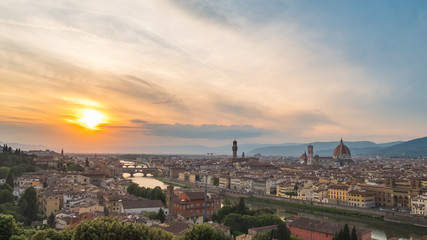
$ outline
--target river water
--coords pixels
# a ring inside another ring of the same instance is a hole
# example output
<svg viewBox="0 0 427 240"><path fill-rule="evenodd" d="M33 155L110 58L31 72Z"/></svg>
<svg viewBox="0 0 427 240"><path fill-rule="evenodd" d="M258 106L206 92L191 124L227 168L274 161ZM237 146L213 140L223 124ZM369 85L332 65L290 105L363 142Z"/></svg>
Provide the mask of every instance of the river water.
<svg viewBox="0 0 427 240"><path fill-rule="evenodd" d="M166 189L167 185L166 185L162 182L149 175L146 177L142 176L142 174L135 174L134 177L130 177L130 174L124 173L123 176L125 179L129 179L133 182L137 184L141 187L149 188L153 188L157 186L158 186L163 189Z"/></svg>

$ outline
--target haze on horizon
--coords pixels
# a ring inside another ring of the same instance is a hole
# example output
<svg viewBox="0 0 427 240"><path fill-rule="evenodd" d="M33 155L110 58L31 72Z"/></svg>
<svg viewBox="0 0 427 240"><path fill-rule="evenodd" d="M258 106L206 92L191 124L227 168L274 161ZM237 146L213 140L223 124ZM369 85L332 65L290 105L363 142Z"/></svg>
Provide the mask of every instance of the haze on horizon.
<svg viewBox="0 0 427 240"><path fill-rule="evenodd" d="M380 142L411 139L427 135L422 130L427 128L427 68L427 2L423 1L296 1L292 0L206 1L144 1L128 0L117 2L96 0L88 2L76 1L7 1L0 1L0 141L47 145L57 150L63 148L70 152L119 152L122 147L192 144L211 146L228 144L236 137L240 143L267 143L337 141L342 137L349 141L365 140ZM91 112L97 119L89 119L83 112Z"/></svg>

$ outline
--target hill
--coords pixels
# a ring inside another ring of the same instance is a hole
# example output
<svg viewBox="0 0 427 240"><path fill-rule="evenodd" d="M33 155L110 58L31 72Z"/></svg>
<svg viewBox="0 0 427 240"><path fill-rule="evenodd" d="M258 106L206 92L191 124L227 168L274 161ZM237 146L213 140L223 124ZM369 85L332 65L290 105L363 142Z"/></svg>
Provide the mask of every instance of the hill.
<svg viewBox="0 0 427 240"><path fill-rule="evenodd" d="M414 139L406 142L401 143L388 147L379 150L375 152L377 156L378 154L379 156L400 157L412 157L427 156L427 137L423 137L423 138Z"/></svg>

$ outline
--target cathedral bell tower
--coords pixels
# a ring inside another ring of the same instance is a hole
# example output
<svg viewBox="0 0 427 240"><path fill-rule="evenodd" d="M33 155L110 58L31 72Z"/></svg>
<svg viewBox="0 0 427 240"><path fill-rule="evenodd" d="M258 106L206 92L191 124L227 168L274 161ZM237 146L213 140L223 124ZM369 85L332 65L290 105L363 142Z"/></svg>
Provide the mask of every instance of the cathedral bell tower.
<svg viewBox="0 0 427 240"><path fill-rule="evenodd" d="M313 147L310 143L307 147L307 163L308 165L312 165L314 164L313 159Z"/></svg>

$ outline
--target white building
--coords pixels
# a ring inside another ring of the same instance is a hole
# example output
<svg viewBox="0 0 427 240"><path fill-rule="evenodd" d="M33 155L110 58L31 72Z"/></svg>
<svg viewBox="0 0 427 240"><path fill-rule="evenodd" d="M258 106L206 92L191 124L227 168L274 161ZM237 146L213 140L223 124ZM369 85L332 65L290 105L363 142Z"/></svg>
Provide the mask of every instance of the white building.
<svg viewBox="0 0 427 240"><path fill-rule="evenodd" d="M411 203L411 213L414 214L422 215L427 216L427 193L423 194L425 195L420 195L416 197L412 198Z"/></svg>

